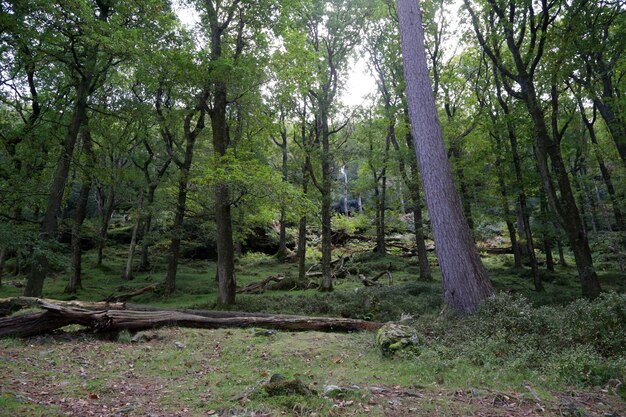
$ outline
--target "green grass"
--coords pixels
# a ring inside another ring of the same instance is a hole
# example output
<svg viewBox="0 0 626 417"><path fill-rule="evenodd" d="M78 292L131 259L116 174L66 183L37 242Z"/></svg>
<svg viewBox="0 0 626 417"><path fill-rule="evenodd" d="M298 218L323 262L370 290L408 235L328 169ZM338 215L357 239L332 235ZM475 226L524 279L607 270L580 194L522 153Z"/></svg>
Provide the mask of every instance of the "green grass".
<svg viewBox="0 0 626 417"><path fill-rule="evenodd" d="M324 385L360 386L344 400L354 401L349 415L384 415L384 404L367 405L377 398L365 388L373 386L397 386L436 397L439 391L450 393L477 390L487 396L491 391L514 393L527 402L537 401L526 387L530 386L545 403L557 401L554 394L574 388L587 390L626 379L626 369L623 310L619 294L610 295L593 304L579 301L580 287L574 267L558 267L554 273L542 271L546 292L534 292L529 269L514 270L511 255L482 256L496 289L504 294L487 304L477 315L466 319L442 310L440 276L436 268L433 282L417 282L418 267L414 259L359 252L345 265L351 274L336 281L334 293L323 293L313 290L275 291L237 296L236 310L352 317L379 321L398 320L402 314L410 314L423 342L417 354L404 354L391 359L382 358L371 333L337 334L279 332L272 336L256 336L253 330L211 330L177 329L158 330L161 338L145 343L131 343L132 333L122 332L109 339L87 334L74 327L66 336L41 336L24 340L0 339L1 381L19 380L24 375L38 385L46 380L53 397L89 401L105 401L117 411L131 406L130 415L148 414L154 407L172 414L180 413L183 404L189 415L205 415L212 410L243 409L298 415L328 415L338 407L331 399L320 397L271 397L257 388L274 373L299 379L320 393ZM107 248L103 267L95 267L95 252L88 252L84 259L84 287L75 297L62 293L70 273L62 272L45 281L44 296L57 299L99 300L164 280L165 259L153 256L154 270L136 274L133 281L123 282L120 277L124 262L125 246ZM185 260L180 263L175 294L145 293L130 302L157 306L214 308L216 298L215 263ZM243 286L271 275L297 276L297 265L259 254L250 254L236 261L238 286ZM27 395L6 382L0 382L0 415L55 415L57 408L28 400ZM445 394L439 400L419 401L420 412L447 415L475 413L480 404L460 403ZM604 290L625 293L626 277L613 269L599 272ZM393 273L393 286L363 288L357 274L371 276L388 269ZM152 404L129 398L130 406L116 402L121 390L154 399ZM22 290L11 285L0 286L0 298L20 295ZM316 262L317 254L312 250L310 265ZM24 281L19 276L6 281ZM246 392L243 400L233 400Z"/></svg>

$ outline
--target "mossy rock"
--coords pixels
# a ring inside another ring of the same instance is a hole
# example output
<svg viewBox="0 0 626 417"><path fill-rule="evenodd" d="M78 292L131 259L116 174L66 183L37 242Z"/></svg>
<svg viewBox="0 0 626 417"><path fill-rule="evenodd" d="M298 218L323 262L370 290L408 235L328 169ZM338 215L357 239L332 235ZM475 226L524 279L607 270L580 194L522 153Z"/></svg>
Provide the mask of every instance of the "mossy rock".
<svg viewBox="0 0 626 417"><path fill-rule="evenodd" d="M299 379L288 380L280 374L274 374L268 383L262 387L269 396L289 396L293 395L310 396L317 394L308 387Z"/></svg>
<svg viewBox="0 0 626 417"><path fill-rule="evenodd" d="M415 329L409 326L392 323L387 323L377 331L376 342L384 356L393 356L401 351L410 351L414 353L419 352L419 344L420 340Z"/></svg>

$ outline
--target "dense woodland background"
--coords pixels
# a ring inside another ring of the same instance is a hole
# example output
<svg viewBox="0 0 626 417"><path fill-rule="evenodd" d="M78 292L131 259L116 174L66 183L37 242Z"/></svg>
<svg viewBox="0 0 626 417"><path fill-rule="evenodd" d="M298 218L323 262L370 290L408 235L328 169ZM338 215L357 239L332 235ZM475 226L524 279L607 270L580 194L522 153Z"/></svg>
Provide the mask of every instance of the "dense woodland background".
<svg viewBox="0 0 626 417"><path fill-rule="evenodd" d="M276 252L281 259L297 249L300 279L305 279L307 243L321 252L321 290L332 290L332 235L342 230L374 239L376 253L388 252L386 237L394 233L414 233L420 280L432 279L425 249L432 234L423 201L405 94L396 6L382 1L191 2L187 4L199 18L197 24L183 24L169 1L119 3L104 1L71 1L62 7L48 2L2 2L2 137L0 275L28 275L25 294L40 296L46 275L71 268L67 291L72 293L81 287L81 254L86 249L97 249L96 265L102 265L110 239L129 245L127 266L119 274L128 281L135 270L148 271L155 256L169 259L163 285L167 292L175 291L180 257L218 259L219 303L226 305L235 302L235 258L248 251ZM465 2L459 11L461 23L453 26L447 1L423 1L425 43L431 79L448 156L467 221L478 244L512 248L515 267L530 266L536 291L543 290L538 254L549 271L569 252L574 256L585 296L596 297L600 290L595 269L624 268L624 169L626 158L624 5L618 1L557 1L532 3L511 1ZM377 89L361 106L343 106L340 96L354 59L366 60ZM321 246L309 239L312 232L321 235Z"/></svg>
<svg viewBox="0 0 626 417"><path fill-rule="evenodd" d="M140 406L127 413L172 412L183 402L188 412L206 415L207 407L229 411L235 400L256 410L311 415L421 415L465 415L465 405L490 415L492 407L510 407L500 415L587 415L618 415L623 409L626 351L626 7L624 0L428 0L253 0L127 0L0 0L0 297L41 296L62 300L129 301L156 306L329 316L377 322L401 321L413 327L409 351L385 360L366 335L277 334L214 331L210 337L175 328L137 340L160 347L139 360L129 333L113 333L114 349L81 333L64 339L0 340L5 375L0 384L0 405L16 415L50 415L50 397L58 409L82 415L87 403L65 401L65 397L100 400L123 411L116 380L134 363L140 379L160 381L169 390L126 391ZM251 391L241 397L241 388L269 375L268 354L280 372L346 386L372 384L373 374L384 390L343 391L341 402L303 395L297 401ZM375 85L362 85L370 93L360 105L345 105L346 85L356 61L366 64ZM15 316L0 319L0 334L20 335L36 322ZM0 316L34 304L33 300L0 302ZM45 372L74 382L41 387ZM33 389L8 387L30 377ZM98 375L84 376L87 363L99 367ZM190 368L205 370L191 376L178 373ZM219 378L238 380L236 386L222 384ZM406 389L421 389L429 402ZM390 413L399 398L406 403Z"/></svg>

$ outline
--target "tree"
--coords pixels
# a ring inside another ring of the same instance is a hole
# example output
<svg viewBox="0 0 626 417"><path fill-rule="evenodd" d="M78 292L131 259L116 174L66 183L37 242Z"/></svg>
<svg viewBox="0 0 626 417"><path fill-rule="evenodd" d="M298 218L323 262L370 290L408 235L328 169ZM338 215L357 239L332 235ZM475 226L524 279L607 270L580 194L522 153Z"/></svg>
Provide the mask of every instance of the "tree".
<svg viewBox="0 0 626 417"><path fill-rule="evenodd" d="M49 193L45 212L41 227L40 237L44 242L55 238L57 226L57 213L61 206L66 183L76 143L80 129L86 117L89 97L102 81L108 68L112 64L112 60L98 67L99 61L107 59L102 57L97 44L91 47L84 44L80 27L88 21L94 19L87 14L80 16L75 15L66 10L55 8L53 16L70 23L61 28L48 27L47 30L58 30L60 41L66 49L51 52L59 61L67 66L66 70L71 74L74 91L74 96L70 119L62 145ZM29 274L24 294L28 296L41 296L43 284L47 271L47 260L45 254L41 253L35 257ZM95 19L106 25L112 11L110 2L102 0L97 0L95 4ZM90 8L86 8L88 13L94 13Z"/></svg>
<svg viewBox="0 0 626 417"><path fill-rule="evenodd" d="M560 123L560 99L561 87L558 83L563 56L558 53L545 76L545 90L539 89L537 80L545 53L548 47L550 29L559 15L560 2L520 3L516 0L508 0L504 4L491 0L482 5L480 16L476 11L470 0L463 0L469 12L478 42L499 72L502 83L507 92L524 103L532 121L537 165L548 200L561 226L566 232L575 257L583 293L586 297L593 298L600 294L600 285L594 268L588 241L572 189L560 147L569 122ZM549 116L541 98L542 93L549 97L550 109ZM512 61L503 58L507 53ZM519 90L514 89L513 83L519 86Z"/></svg>
<svg viewBox="0 0 626 417"><path fill-rule="evenodd" d="M314 171L310 168L310 179L321 195L322 251L321 267L322 271L322 282L320 287L322 291L333 291L331 260L332 244L331 235L332 231L331 220L332 214L333 156L331 150L331 138L345 127L346 123L333 125L333 118L336 107L337 94L341 85L341 77L345 74L350 54L358 42L361 31L362 19L365 12L365 5L358 2L351 2L344 0L335 0L331 2L313 0L298 14L299 24L306 32L307 48L312 54L316 71L315 78L310 82L308 94L316 120L316 141L320 149L321 178L317 178Z"/></svg>
<svg viewBox="0 0 626 417"><path fill-rule="evenodd" d="M416 151L424 190L431 219L437 254L441 268L443 285L444 298L455 310L465 314L475 312L482 301L493 294L493 290L473 240L470 230L464 217L460 200L454 185L439 123L426 60L421 14L418 0L398 0L398 13L400 25L401 44L408 105Z"/></svg>

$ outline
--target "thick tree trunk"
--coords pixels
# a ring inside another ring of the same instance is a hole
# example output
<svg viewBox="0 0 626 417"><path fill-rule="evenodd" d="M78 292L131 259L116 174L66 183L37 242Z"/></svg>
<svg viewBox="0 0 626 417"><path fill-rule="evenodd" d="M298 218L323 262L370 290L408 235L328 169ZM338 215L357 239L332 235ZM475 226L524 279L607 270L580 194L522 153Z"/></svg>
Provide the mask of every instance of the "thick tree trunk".
<svg viewBox="0 0 626 417"><path fill-rule="evenodd" d="M97 255L97 259L96 266L102 266L105 245L108 233L109 224L115 207L115 190L114 185L110 185L103 203L101 218L101 222L98 240Z"/></svg>
<svg viewBox="0 0 626 417"><path fill-rule="evenodd" d="M122 277L123 280L131 280L133 277L133 260L135 252L136 245L138 233L141 223L142 212L143 208L143 200L144 194L142 189L138 198L137 211L135 215L135 221L132 232L127 259L126 266L123 272Z"/></svg>
<svg viewBox="0 0 626 417"><path fill-rule="evenodd" d="M229 184L222 183L215 186L215 214L217 230L217 246L218 258L217 263L218 279L218 305L231 305L235 303L236 291L236 280L234 262L234 247L232 231L232 222ZM227 154L228 143L226 113L227 107L227 97L226 86L221 83L216 83L216 89L214 96L213 108L210 114L212 126L212 137L214 149L217 155L221 157Z"/></svg>
<svg viewBox="0 0 626 417"><path fill-rule="evenodd" d="M113 309L103 310L87 310L80 308L61 306L43 301L39 304L47 311L40 313L33 313L9 317L0 318L0 337L26 337L51 331L72 324L79 324L100 332L127 330L135 331L170 326L213 329L218 328L239 328L256 327L290 331L308 331L349 332L363 330L375 330L381 327L383 323L369 322L360 320L340 318L293 316L254 316L206 317L186 312L167 310L142 311Z"/></svg>
<svg viewBox="0 0 626 417"><path fill-rule="evenodd" d="M74 215L71 236L72 268L69 282L65 289L65 293L75 294L79 288L82 289L82 260L81 237L81 228L86 216L88 199L91 189L91 179L85 179L82 185Z"/></svg>
<svg viewBox="0 0 626 417"><path fill-rule="evenodd" d="M493 294L491 283L483 266L465 217L459 197L454 185L439 123L426 61L421 13L419 9L419 2L414 0L398 0L398 12L400 23L401 42L408 103L415 146L435 240L437 254L441 268L444 298L456 311L463 313L471 313L477 310L481 302Z"/></svg>
<svg viewBox="0 0 626 417"><path fill-rule="evenodd" d="M453 157L455 158L456 164L454 165L456 177L458 183L463 211L469 227L473 233L475 227L471 209L471 197L465 176L461 154L460 144L455 142L454 140L450 150Z"/></svg>

